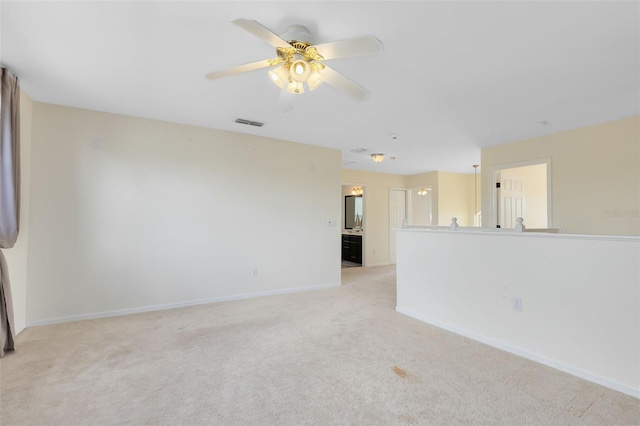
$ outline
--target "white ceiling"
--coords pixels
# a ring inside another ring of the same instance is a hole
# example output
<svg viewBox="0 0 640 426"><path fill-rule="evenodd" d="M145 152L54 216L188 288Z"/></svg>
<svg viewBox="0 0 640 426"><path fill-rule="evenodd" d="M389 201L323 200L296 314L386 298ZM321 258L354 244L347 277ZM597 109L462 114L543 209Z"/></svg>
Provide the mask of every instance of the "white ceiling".
<svg viewBox="0 0 640 426"><path fill-rule="evenodd" d="M252 134L340 149L345 167L401 174L411 174L437 170L472 173L482 148L640 114L640 2L480 2L299 2L23 2L1 1L1 63L20 77L22 88L36 101L65 105ZM372 34L384 42L385 50L381 56L332 60L327 64L372 91L369 100L360 103L324 83L316 92L298 95L293 112L279 112L279 89L269 81L265 69L213 81L204 80L203 73L276 56L273 47L229 22L238 18L254 19L279 35L291 24L306 25L321 43ZM397 158L375 165L368 154L379 151ZM266 122L261 129L234 123L236 117ZM368 152L358 154L350 151L365 147ZM400 135L395 142L389 134Z"/></svg>

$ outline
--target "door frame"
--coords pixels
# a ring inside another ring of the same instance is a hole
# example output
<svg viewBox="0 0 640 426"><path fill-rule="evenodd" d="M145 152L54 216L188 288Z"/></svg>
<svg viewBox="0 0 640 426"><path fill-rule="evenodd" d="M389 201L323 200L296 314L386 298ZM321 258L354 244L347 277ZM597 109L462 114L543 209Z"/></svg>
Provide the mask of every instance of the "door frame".
<svg viewBox="0 0 640 426"><path fill-rule="evenodd" d="M341 182L341 193L342 195L342 186L353 186L362 187L363 216L362 220L362 224L363 232L361 233L362 243L362 267L367 266L366 253L365 247L366 243L366 236L365 238L366 228L367 215L366 213L368 210L367 202L368 198L366 195L366 184L358 182ZM345 199L341 194L341 224L344 219L345 211ZM344 229L343 225L341 225L340 230L341 239L342 237L342 232Z"/></svg>
<svg viewBox="0 0 640 426"><path fill-rule="evenodd" d="M391 223L391 212L392 208L391 199L391 195L392 191L403 191L405 194L405 221L407 220L408 210L408 205L407 188L393 187L389 187L388 196L388 229L389 233L388 234L388 264L392 264L391 259L392 259L391 242L392 238L391 236L392 232Z"/></svg>
<svg viewBox="0 0 640 426"><path fill-rule="evenodd" d="M499 208L498 206L499 200L498 194L496 186L497 180L497 176L501 170L537 165L544 164L546 165L547 190L547 228L553 228L552 215L553 207L552 205L551 158L541 158L543 159L530 160L519 162L496 165L491 168L491 191L489 192L490 204L490 218L491 222L489 225L490 228L495 228L497 224ZM525 220L525 227L526 225L526 217Z"/></svg>

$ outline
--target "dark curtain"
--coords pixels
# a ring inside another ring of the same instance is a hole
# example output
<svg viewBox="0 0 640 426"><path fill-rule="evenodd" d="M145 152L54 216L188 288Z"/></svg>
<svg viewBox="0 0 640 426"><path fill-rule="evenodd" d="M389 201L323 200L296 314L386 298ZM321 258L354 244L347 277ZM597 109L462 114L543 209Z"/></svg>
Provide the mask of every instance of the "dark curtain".
<svg viewBox="0 0 640 426"><path fill-rule="evenodd" d="M4 356L5 352L14 350L14 335L13 308L7 263L1 249L8 249L13 247L17 239L19 226L19 185L20 169L19 146L19 89L18 78L10 75L5 68L1 68L0 115L0 357Z"/></svg>

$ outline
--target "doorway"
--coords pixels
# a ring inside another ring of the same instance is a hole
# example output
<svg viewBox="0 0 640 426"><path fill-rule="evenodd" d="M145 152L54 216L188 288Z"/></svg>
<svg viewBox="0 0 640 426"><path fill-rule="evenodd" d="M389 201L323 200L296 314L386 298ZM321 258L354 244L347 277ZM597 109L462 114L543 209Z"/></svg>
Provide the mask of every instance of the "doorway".
<svg viewBox="0 0 640 426"><path fill-rule="evenodd" d="M516 218L522 217L527 228L551 228L551 201L550 160L540 160L534 162L505 165L496 168L493 173L494 185L492 205L494 225L499 228L513 228L516 224Z"/></svg>
<svg viewBox="0 0 640 426"><path fill-rule="evenodd" d="M341 246L341 268L361 267L365 265L365 252L364 248L365 238L364 234L365 226L365 189L363 184L342 184L342 191Z"/></svg>

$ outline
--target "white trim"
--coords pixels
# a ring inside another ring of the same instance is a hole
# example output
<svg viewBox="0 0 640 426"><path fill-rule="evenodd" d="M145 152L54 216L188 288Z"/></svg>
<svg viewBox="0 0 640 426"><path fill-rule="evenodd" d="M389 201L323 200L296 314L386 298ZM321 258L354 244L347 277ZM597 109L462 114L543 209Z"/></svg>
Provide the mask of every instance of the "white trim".
<svg viewBox="0 0 640 426"><path fill-rule="evenodd" d="M16 325L15 335L17 336L20 333L26 328L26 324L24 323Z"/></svg>
<svg viewBox="0 0 640 426"><path fill-rule="evenodd" d="M551 238L581 240L614 241L640 242L640 236L614 235L580 234L565 234L553 232L519 232L509 228L499 228L501 229L488 228L460 227L454 231L447 226L429 226L427 227L421 227L399 228L395 231L410 232L418 232L427 233L431 232L446 233L454 235L467 235L471 234L476 235L512 237L529 238Z"/></svg>
<svg viewBox="0 0 640 426"><path fill-rule="evenodd" d="M286 294L295 293L304 291L317 290L339 287L343 284L339 282L303 287L299 287L244 294L205 299L194 300L182 302L124 309L94 313L82 314L28 322L25 328L37 326L49 325L77 321L128 315L147 312L179 308L198 305L215 303L259 297Z"/></svg>
<svg viewBox="0 0 640 426"><path fill-rule="evenodd" d="M481 335L435 319L400 306L396 306L396 311L400 313L437 327L505 351L553 368L586 380L595 383L640 399L640 390L597 375L587 371L554 360L528 351L513 345Z"/></svg>
<svg viewBox="0 0 640 426"><path fill-rule="evenodd" d="M546 164L547 184L547 228L553 228L552 215L553 210L552 201L552 188L551 157L547 158L537 159L512 163L495 165L490 170L491 185L489 193L490 207L490 214L491 212L489 227L494 228L496 227L496 216L497 212L496 207L497 200L496 193L496 173L502 170L521 167L525 167L535 165ZM526 225L526 217L525 220Z"/></svg>
<svg viewBox="0 0 640 426"><path fill-rule="evenodd" d="M388 244L387 248L388 252L387 264L396 264L391 262L391 258L392 254L391 247L392 232L397 228L391 228L391 213L392 209L391 198L392 191L400 191L404 192L405 196L405 217L403 223L407 221L408 213L409 210L408 205L408 192L407 188L393 187L389 187L387 200L388 204L388 223L387 227L388 231Z"/></svg>

